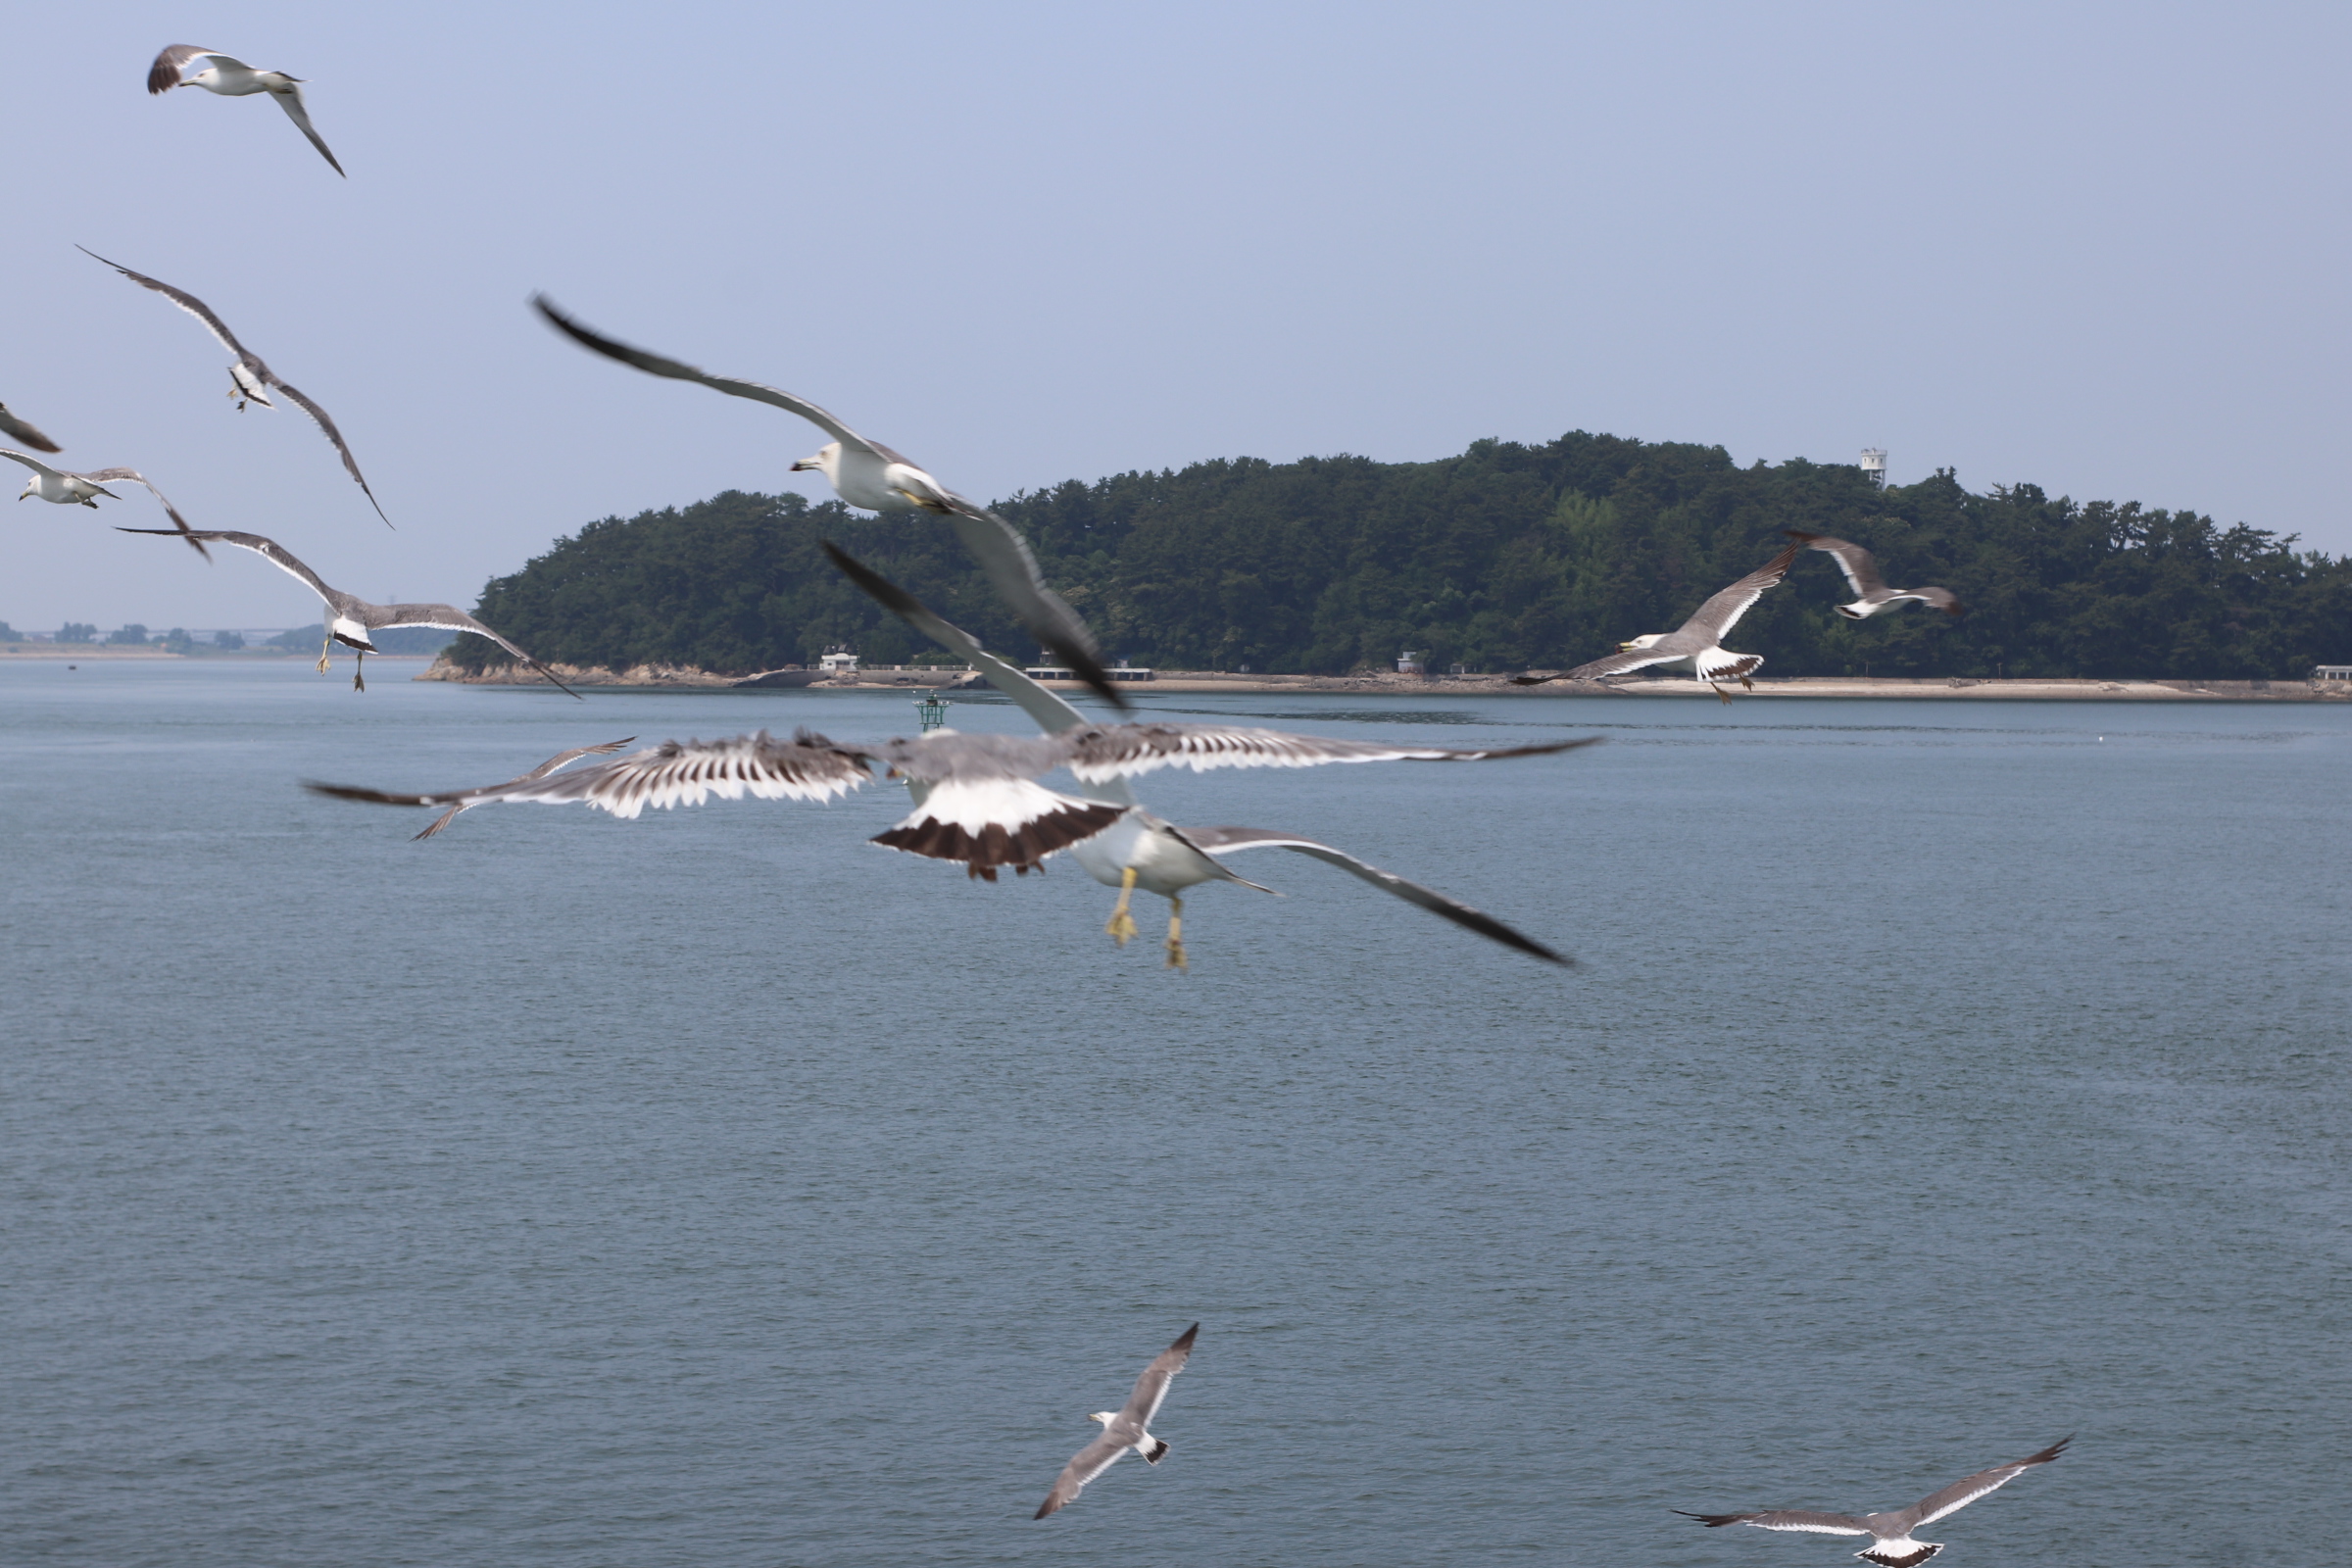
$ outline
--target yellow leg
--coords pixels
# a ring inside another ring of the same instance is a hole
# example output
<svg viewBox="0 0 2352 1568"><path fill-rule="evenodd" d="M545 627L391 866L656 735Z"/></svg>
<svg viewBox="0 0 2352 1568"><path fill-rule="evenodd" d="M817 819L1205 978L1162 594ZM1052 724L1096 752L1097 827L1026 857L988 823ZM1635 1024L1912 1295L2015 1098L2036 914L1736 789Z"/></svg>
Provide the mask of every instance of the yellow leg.
<svg viewBox="0 0 2352 1568"><path fill-rule="evenodd" d="M1137 926L1129 912L1129 905L1138 874L1135 867L1129 866L1123 870L1120 893L1106 930L1118 946L1123 947L1137 932Z"/></svg>
<svg viewBox="0 0 2352 1568"><path fill-rule="evenodd" d="M331 651L333 645L331 636L322 645L322 651L316 667L318 673L323 675L329 671Z"/></svg>
<svg viewBox="0 0 2352 1568"><path fill-rule="evenodd" d="M1170 895L1171 909L1168 931L1165 943L1166 955L1166 967L1182 970L1189 970L1189 964L1181 934L1182 902L1180 898Z"/></svg>
<svg viewBox="0 0 2352 1568"><path fill-rule="evenodd" d="M355 690L364 692L365 688L363 671L365 652L355 654L355 671L354 680Z"/></svg>
<svg viewBox="0 0 2352 1568"><path fill-rule="evenodd" d="M1721 686L1710 682L1712 688L1719 699L1725 706L1730 706L1731 700Z"/></svg>

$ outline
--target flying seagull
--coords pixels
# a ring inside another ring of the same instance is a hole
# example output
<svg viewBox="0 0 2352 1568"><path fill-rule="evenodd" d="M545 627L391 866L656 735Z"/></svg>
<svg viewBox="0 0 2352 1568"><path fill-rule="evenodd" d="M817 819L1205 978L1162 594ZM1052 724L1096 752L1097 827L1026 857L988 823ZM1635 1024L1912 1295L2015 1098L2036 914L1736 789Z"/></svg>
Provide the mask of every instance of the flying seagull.
<svg viewBox="0 0 2352 1568"><path fill-rule="evenodd" d="M368 632L414 625L471 632L492 641L564 692L577 697L542 664L474 617L451 606L437 603L375 605L327 585L318 574L274 541L255 534L231 531L192 531L186 536L195 541L224 543L259 554L312 589L325 605L325 639L317 668L322 675L329 667L332 645L339 642L356 651L354 690L364 690L364 658L368 652L379 652ZM169 535L172 530L121 529L125 532Z"/></svg>
<svg viewBox="0 0 2352 1568"><path fill-rule="evenodd" d="M11 413L4 404L0 404L0 435L42 453L54 454L62 450L60 446L35 427L25 422Z"/></svg>
<svg viewBox="0 0 2352 1568"><path fill-rule="evenodd" d="M1130 1397L1122 1410L1093 1412L1088 1418L1102 1425L1102 1432L1069 1460L1033 1518L1043 1518L1075 1500L1083 1488L1132 1448L1154 1466L1167 1454L1170 1446L1146 1430L1165 1398L1171 1380L1185 1367L1200 1327L1197 1322L1152 1362L1139 1377Z"/></svg>
<svg viewBox="0 0 2352 1568"><path fill-rule="evenodd" d="M1024 538L1003 517L950 489L893 449L859 435L819 406L772 386L711 373L600 335L560 311L542 294L531 302L551 324L590 350L656 375L694 381L727 394L769 404L812 422L834 439L814 455L792 465L792 471L819 470L846 504L875 512L925 511L946 516L1009 609L1042 644L1121 711L1128 702L1103 670L1092 634L1071 607L1045 585L1037 563Z"/></svg>
<svg viewBox="0 0 2352 1568"><path fill-rule="evenodd" d="M633 742L637 738L633 736L612 742L567 750L557 755L510 783L524 783L543 777L564 767L583 757L595 754L611 754ZM437 835L468 808L465 803L452 807L415 837L416 841Z"/></svg>
<svg viewBox="0 0 2352 1568"><path fill-rule="evenodd" d="M1283 848L1335 865L1396 896L1495 941L1566 967L1574 961L1475 908L1301 835L1242 827L1179 827L1145 810L1122 778L1084 787L1088 799L1125 808L1125 814L1103 831L1071 847L1071 855L1094 879L1120 892L1106 930L1122 948L1138 929L1127 909L1137 889L1168 898L1171 910L1165 949L1169 968L1188 967L1182 937L1182 892L1202 883L1221 881L1272 892L1230 871L1222 857L1256 848ZM977 640L827 541L825 547L834 564L859 587L918 630L959 656L1052 736L1087 724L1085 715L1009 662L986 651Z"/></svg>
<svg viewBox="0 0 2352 1568"><path fill-rule="evenodd" d="M1088 785L1169 767L1299 766L1383 760L1467 760L1563 751L1585 742L1565 742L1502 750L1399 746L1220 725L1089 724L1049 736L965 735L950 729L872 743L837 742L803 728L785 742L764 731L718 741L668 742L604 762L536 779L428 794L396 793L353 786L312 784L314 791L343 799L411 807L471 806L488 802L587 803L626 819L650 806L667 808L719 797L827 801L884 776L910 781L914 810L871 842L919 856L962 863L972 877L994 881L1004 866L1025 875L1053 855L1109 828L1127 813L1123 806L1059 794L1033 781L1062 766Z"/></svg>
<svg viewBox="0 0 2352 1568"><path fill-rule="evenodd" d="M152 64L147 82L150 95L159 95L182 86L197 86L219 95L235 96L269 93L340 176L345 172L310 122L299 86L301 80L276 71L259 71L232 57L195 45L175 44L163 49ZM205 69L183 77L182 73L192 61L206 61Z"/></svg>
<svg viewBox="0 0 2352 1568"><path fill-rule="evenodd" d="M152 530L164 533L175 532L209 560L209 552L164 494L134 468L112 467L85 473L56 469L24 453L0 448L0 456L12 459L32 471L19 500L36 497L55 504L79 504L96 510L96 498L122 499L104 485L114 482L134 482L148 488L176 525L175 530Z"/></svg>
<svg viewBox="0 0 2352 1568"><path fill-rule="evenodd" d="M203 322L221 344L238 358L227 369L232 379L231 396L241 412L248 400L274 409L267 391L276 389L312 416L340 455L346 468L389 527L389 519L383 514L337 426L324 409L274 373L259 356L244 348L221 320L208 306L191 294L76 247L142 286L158 292Z"/></svg>
<svg viewBox="0 0 2352 1568"><path fill-rule="evenodd" d="M1920 602L1955 616L1963 613L1964 606L1945 588L1890 589L1878 572L1872 552L1845 540L1793 529L1783 531L1805 547L1833 555L1857 598L1853 603L1835 607L1839 614L1858 621L1908 602Z"/></svg>
<svg viewBox="0 0 2352 1568"><path fill-rule="evenodd" d="M1621 645L1619 652L1559 674L1512 676L1512 684L1536 685L1561 679L1592 679L1664 663L1689 663L1696 680L1708 684L1727 706L1730 700L1718 682L1734 678L1752 691L1750 676L1764 662L1760 656L1730 653L1721 647L1721 640L1762 594L1782 580L1799 550L1793 546L1709 599L1677 630L1663 634L1644 634Z"/></svg>
<svg viewBox="0 0 2352 1568"><path fill-rule="evenodd" d="M1934 1493L1909 1507L1858 1516L1838 1513L1788 1510L1713 1515L1674 1510L1713 1528L1740 1524L1773 1530L1873 1538L1871 1546L1853 1555L1886 1568L1915 1568L1943 1550L1943 1544L1915 1541L1910 1532L1940 1520L2007 1483L2028 1469L2056 1460L2072 1440L2071 1436L2024 1459L1978 1473Z"/></svg>

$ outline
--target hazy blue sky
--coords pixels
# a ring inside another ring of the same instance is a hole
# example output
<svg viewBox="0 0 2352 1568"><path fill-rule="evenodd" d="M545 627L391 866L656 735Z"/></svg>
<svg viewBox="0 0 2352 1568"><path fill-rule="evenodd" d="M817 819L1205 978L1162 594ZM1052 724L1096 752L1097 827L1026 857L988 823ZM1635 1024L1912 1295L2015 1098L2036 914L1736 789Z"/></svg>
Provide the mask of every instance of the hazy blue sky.
<svg viewBox="0 0 2352 1568"><path fill-rule="evenodd" d="M1220 456L1438 458L1486 435L1538 443L1573 428L1725 445L1740 463L1886 449L1898 482L1949 466L1970 488L2031 480L2054 492L2197 510L2352 552L2339 469L2347 412L2346 13L2342 6L1380 5L319 5L29 7L13 16L0 133L16 172L0 398L66 445L65 465L142 466L197 524L271 533L355 593L461 602L585 521L741 488L776 491L822 437L787 416L591 359L525 313L536 288L619 336L809 396L978 497ZM0 615L19 626L295 624L317 613L297 584L241 553L207 570L184 549L105 529L162 519L136 493L99 513L28 503L9 510ZM230 412L224 355L193 320L76 253L74 242L204 296L271 366L335 414L399 531L387 531L298 412ZM270 102L142 90L148 60L176 40L305 76L314 120L352 176L338 180Z"/></svg>

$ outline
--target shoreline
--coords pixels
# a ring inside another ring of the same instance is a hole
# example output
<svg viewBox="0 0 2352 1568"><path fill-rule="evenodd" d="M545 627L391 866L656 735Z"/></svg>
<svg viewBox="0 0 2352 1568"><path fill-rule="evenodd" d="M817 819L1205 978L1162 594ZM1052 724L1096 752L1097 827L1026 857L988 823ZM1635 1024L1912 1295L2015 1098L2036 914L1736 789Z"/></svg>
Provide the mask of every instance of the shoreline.
<svg viewBox="0 0 2352 1568"><path fill-rule="evenodd" d="M2305 680L2174 680L2067 678L1867 677L1761 677L1749 691L1730 688L1737 698L1885 699L1962 701L2352 702L2352 683L2333 691ZM1712 688L1687 677L1515 686L1503 675L1421 676L1387 673L1345 677L1171 671L1133 686L1138 694L1200 695L1339 694L1365 696L1610 700L1628 697L1714 698ZM966 670L862 669L853 679L819 678L784 685L767 679L776 674L723 675L686 666L638 666L624 671L556 664L549 667L569 686L634 690L785 689L817 693L981 689L986 683ZM499 670L468 676L439 660L413 679L473 685L534 685L541 678L526 671ZM1088 691L1082 682L1046 680L1044 687L1063 694Z"/></svg>

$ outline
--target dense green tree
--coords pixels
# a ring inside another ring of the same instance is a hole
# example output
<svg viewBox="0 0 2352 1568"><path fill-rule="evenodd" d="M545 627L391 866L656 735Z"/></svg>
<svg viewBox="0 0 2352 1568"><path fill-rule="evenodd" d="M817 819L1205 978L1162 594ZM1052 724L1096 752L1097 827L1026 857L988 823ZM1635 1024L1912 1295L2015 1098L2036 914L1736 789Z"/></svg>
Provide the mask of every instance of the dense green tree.
<svg viewBox="0 0 2352 1568"><path fill-rule="evenodd" d="M143 623L129 623L109 634L106 641L109 645L131 646L145 646L148 641L148 629Z"/></svg>
<svg viewBox="0 0 2352 1568"><path fill-rule="evenodd" d="M1670 629L1710 594L1780 549L1786 527L1842 535L1876 550L1890 582L1948 586L1971 610L1958 620L1916 608L1849 623L1831 609L1848 596L1830 557L1814 553L1740 625L1736 646L1765 655L1774 674L2055 675L2206 678L2286 677L2352 655L2352 562L2295 551L2293 539L2195 514L2051 498L2027 483L1973 494L1949 472L1882 492L1853 466L1733 464L1722 448L1572 433L1541 447L1490 440L1433 464L1382 464L1346 455L1280 465L1243 458L1060 485L1000 504L1030 539L1049 579L1090 619L1108 654L1167 667L1330 672L1386 664L1407 647L1479 670L1567 666L1642 632ZM1025 658L1032 648L937 518L862 516L835 504L730 492L693 506L594 522L485 591L477 613L542 659L583 665L679 664L734 672L811 662L826 645L854 643L871 662L908 662L922 645L830 570L817 544L832 537L1003 651ZM450 655L469 669L507 662L493 644L466 636Z"/></svg>

